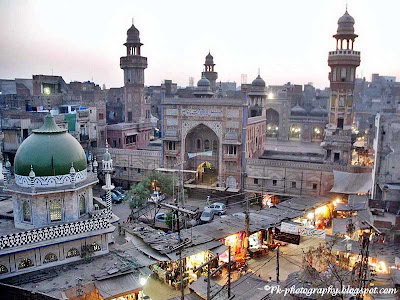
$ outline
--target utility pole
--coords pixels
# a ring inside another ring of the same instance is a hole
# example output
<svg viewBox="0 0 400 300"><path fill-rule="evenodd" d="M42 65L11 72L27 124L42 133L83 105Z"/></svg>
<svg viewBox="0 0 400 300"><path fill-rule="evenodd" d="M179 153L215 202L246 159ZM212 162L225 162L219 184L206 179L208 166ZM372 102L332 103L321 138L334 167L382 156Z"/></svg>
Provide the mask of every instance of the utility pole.
<svg viewBox="0 0 400 300"><path fill-rule="evenodd" d="M277 283L281 282L279 280L279 258L280 252L280 248L278 245L277 250L277 256L276 254L277 259L276 274L276 279Z"/></svg>
<svg viewBox="0 0 400 300"><path fill-rule="evenodd" d="M368 279L366 278L368 277L369 265L368 261L369 257L369 245L371 233L371 227L369 233L363 233L360 252L361 252L361 258L359 276L359 287L360 291L364 290L367 284ZM358 294L357 299L362 299L363 295L361 294L362 293Z"/></svg>
<svg viewBox="0 0 400 300"><path fill-rule="evenodd" d="M206 266L207 266L207 294L206 298L207 300L211 300L212 299L222 291L225 287L225 285L223 286L217 291L212 295L211 294L211 285L210 280L212 276L213 276L226 266L228 266L228 280L227 284L228 294L228 299L232 299L231 294L231 263L232 265L231 258L231 248L229 245L228 252L228 262L221 265L211 273L210 269L210 265L213 261L218 260L219 256L218 254L213 258L207 261L193 270L195 272L196 272Z"/></svg>
<svg viewBox="0 0 400 300"><path fill-rule="evenodd" d="M246 209L245 212L245 231L247 243L246 248L246 254L247 256L249 245L249 234L250 236L249 227L249 200L247 192L245 192Z"/></svg>

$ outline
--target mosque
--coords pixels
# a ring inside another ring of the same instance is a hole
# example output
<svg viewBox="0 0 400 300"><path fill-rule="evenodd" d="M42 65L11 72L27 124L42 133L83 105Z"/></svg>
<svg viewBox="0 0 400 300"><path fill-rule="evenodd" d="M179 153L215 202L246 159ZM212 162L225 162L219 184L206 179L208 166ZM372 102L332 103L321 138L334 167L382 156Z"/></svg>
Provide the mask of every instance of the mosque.
<svg viewBox="0 0 400 300"><path fill-rule="evenodd" d="M292 195L306 194L323 195L330 191L333 185L333 171L337 170L352 173L363 171L351 166L353 107L353 94L356 70L360 63L360 52L354 50L354 43L357 36L354 32L355 22L346 9L345 14L339 18L337 32L333 37L336 39L336 50L329 52L328 63L330 70L329 76L331 92L329 108L317 106L308 112L297 103L293 106L290 99L269 94L265 82L259 74L250 85L242 85L239 97L224 97L218 87L214 58L210 53L206 56L202 76L191 96L180 98L162 98L161 129L163 134L162 163L163 170L182 166L187 172L187 187L204 186L214 189L258 191L262 188L277 194Z"/></svg>
<svg viewBox="0 0 400 300"><path fill-rule="evenodd" d="M13 276L108 253L108 245L111 240L111 235L116 228L111 224L119 220L112 212L111 201L100 203L94 199L92 189L98 182L97 174L98 164L96 160L89 162L82 147L77 140L63 129L57 126L52 115L47 115L42 127L34 131L19 147L15 157L14 166L14 177L10 177L5 171L4 182L4 191L12 195L12 202L13 220L2 219L1 226L0 247L0 279ZM112 160L107 150L103 160L103 170L106 174L106 178L110 178L112 169ZM103 188L108 192L112 189L110 179Z"/></svg>

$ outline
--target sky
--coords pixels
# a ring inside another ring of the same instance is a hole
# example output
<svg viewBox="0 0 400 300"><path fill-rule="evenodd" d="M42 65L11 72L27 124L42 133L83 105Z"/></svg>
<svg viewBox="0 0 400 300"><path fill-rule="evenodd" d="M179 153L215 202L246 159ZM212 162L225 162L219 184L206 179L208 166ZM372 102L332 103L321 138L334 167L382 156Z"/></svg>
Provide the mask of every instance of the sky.
<svg viewBox="0 0 400 300"><path fill-rule="evenodd" d="M261 0L257 1L211 0L190 1L186 0L64 0L0 0L0 79L31 78L33 74L61 75L66 82L91 80L108 88L123 86L123 72L119 66L119 58L127 53L123 44L126 40L126 31L131 26L133 17L135 26L139 29L142 45L142 55L148 57L148 67L145 72L145 85L158 85L165 79L170 79L182 86L188 85L189 77L194 77L196 83L200 78L205 58L209 50L214 57L219 80L241 82L241 74L247 74L249 84L256 76L259 70L267 85L283 84L289 82L300 84L311 82L317 87L322 88L329 85L327 60L329 51L335 50L335 41L332 35L336 33L338 19L345 11L347 2L349 12L355 19L355 30L359 36L355 43L355 50L361 51L361 64L356 74L370 79L372 73L396 76L400 81L400 41L399 37L400 20L398 13L400 9L400 0Z"/></svg>

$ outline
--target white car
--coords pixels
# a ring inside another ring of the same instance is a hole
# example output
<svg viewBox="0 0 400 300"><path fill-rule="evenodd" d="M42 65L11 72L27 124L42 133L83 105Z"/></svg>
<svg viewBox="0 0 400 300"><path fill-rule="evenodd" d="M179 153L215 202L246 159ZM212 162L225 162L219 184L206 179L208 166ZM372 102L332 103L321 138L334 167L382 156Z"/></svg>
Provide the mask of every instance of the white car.
<svg viewBox="0 0 400 300"><path fill-rule="evenodd" d="M214 210L206 207L202 213L200 220L202 223L206 223L211 222L214 218Z"/></svg>
<svg viewBox="0 0 400 300"><path fill-rule="evenodd" d="M150 195L149 202L152 202L156 203L165 199L165 194L162 194L158 191L152 191L154 192Z"/></svg>
<svg viewBox="0 0 400 300"><path fill-rule="evenodd" d="M220 215L222 215L226 213L226 208L225 204L217 202L214 203L210 205L205 207L206 208L208 208L214 210L215 214Z"/></svg>

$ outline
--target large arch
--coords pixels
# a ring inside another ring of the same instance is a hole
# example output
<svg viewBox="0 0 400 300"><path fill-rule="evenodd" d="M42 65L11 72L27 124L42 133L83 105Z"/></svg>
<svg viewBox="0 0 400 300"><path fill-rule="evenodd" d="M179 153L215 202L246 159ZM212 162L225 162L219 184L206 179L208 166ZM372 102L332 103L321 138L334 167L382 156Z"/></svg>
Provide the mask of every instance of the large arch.
<svg viewBox="0 0 400 300"><path fill-rule="evenodd" d="M323 140L323 130L322 126L318 125L317 125L312 128L311 139L311 141L319 142Z"/></svg>
<svg viewBox="0 0 400 300"><path fill-rule="evenodd" d="M206 179L205 183L202 175L199 175L198 169L204 163L212 165L213 174L216 174L216 179L217 181L219 176L220 144L220 140L216 132L209 127L204 124L199 124L189 130L185 137L184 143L185 151L185 155L184 160L186 161L185 168L189 170L197 171L196 178L197 183L206 184L210 184ZM198 154L203 152L208 152L207 156L204 154L202 155ZM192 154L196 154L190 158L188 153Z"/></svg>
<svg viewBox="0 0 400 300"><path fill-rule="evenodd" d="M278 137L279 133L279 124L280 120L279 113L274 109L270 108L266 110L266 136L269 137Z"/></svg>

